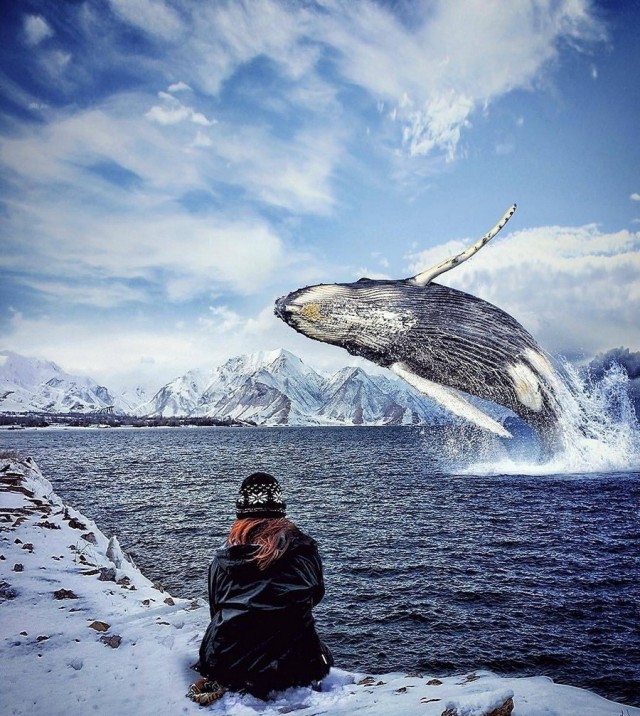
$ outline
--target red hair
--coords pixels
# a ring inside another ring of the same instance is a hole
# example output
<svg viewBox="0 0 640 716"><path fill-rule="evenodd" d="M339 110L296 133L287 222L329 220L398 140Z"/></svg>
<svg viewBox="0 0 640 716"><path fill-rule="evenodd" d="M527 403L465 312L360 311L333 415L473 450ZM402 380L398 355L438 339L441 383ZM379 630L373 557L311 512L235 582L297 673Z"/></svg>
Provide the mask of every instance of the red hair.
<svg viewBox="0 0 640 716"><path fill-rule="evenodd" d="M286 518L244 518L235 520L228 537L228 544L233 545L253 544L258 546L258 550L253 558L256 562L259 569L264 570L283 555L289 547L294 536L299 534L299 530L295 524Z"/></svg>

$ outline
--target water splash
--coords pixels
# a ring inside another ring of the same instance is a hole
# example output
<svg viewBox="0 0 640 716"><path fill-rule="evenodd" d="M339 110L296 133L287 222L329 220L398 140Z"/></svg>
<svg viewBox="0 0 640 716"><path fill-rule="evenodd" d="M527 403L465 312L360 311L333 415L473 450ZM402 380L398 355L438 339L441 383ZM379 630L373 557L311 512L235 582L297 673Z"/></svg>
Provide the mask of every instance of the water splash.
<svg viewBox="0 0 640 716"><path fill-rule="evenodd" d="M623 368L615 363L598 382L582 375L575 367L565 361L560 365L563 380L555 387L558 399L563 409L563 416L559 424L558 449L550 456L545 457L536 441L528 437L503 440L491 437L478 444L474 464L456 468L460 472L478 474L570 474L626 472L640 470L640 426L629 395L629 379Z"/></svg>

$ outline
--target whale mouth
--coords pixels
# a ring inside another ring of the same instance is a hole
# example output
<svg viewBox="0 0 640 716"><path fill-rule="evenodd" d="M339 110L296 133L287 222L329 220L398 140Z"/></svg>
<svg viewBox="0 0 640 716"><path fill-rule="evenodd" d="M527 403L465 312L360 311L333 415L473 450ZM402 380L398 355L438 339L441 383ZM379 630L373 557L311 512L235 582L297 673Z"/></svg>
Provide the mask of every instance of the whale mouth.
<svg viewBox="0 0 640 716"><path fill-rule="evenodd" d="M291 320L295 314L300 312L300 307L292 303L288 302L289 297L288 295L279 298L276 300L274 308L274 314L286 323L291 325Z"/></svg>

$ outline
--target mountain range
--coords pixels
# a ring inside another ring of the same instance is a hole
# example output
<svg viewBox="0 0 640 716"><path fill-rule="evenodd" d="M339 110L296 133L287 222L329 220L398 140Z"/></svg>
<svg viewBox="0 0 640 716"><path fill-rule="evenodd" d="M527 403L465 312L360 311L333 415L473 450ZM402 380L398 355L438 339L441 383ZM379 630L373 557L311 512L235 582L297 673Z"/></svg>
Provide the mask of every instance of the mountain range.
<svg viewBox="0 0 640 716"><path fill-rule="evenodd" d="M208 371L191 370L165 385L150 398L140 389L118 394L89 377L70 375L53 362L30 358L8 351L0 351L0 413L98 413L105 412L142 417L202 417L242 422L258 425L341 425L430 424L448 421L448 416L435 404L402 381L379 374L370 374L357 367L346 367L329 376L324 376L284 349L231 358L221 366Z"/></svg>

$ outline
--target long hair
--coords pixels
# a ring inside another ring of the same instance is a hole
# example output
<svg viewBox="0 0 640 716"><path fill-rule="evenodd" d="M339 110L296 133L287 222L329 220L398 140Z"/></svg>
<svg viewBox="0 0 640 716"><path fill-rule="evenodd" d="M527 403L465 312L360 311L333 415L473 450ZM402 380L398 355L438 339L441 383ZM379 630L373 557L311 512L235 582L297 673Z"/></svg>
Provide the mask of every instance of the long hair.
<svg viewBox="0 0 640 716"><path fill-rule="evenodd" d="M253 558L260 570L264 570L282 556L289 547L292 541L300 532L297 526L287 518L242 518L235 521L230 531L227 541L229 545L242 545L249 544L256 545L258 548Z"/></svg>

